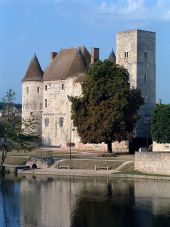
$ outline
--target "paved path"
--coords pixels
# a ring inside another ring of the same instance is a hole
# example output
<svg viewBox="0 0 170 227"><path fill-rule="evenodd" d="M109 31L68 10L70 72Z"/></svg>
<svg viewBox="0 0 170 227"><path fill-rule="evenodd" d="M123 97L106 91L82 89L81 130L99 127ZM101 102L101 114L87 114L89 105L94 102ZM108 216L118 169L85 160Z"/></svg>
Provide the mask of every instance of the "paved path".
<svg viewBox="0 0 170 227"><path fill-rule="evenodd" d="M18 174L25 175L26 175L30 174L35 176L38 175L52 175L69 176L111 176L111 174L116 173L119 171L111 170L85 170L65 169L47 168L45 169L34 169L22 171L19 171Z"/></svg>

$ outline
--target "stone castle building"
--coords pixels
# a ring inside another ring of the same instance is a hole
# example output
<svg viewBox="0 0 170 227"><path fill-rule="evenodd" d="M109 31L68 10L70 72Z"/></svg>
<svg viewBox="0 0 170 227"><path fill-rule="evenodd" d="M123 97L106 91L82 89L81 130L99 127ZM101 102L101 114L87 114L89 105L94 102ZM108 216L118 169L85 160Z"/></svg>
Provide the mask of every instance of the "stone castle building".
<svg viewBox="0 0 170 227"><path fill-rule="evenodd" d="M54 146L64 148L70 140L75 143L75 148L98 149L104 149L105 144L87 145L82 145L76 130L73 130L73 125L71 119L71 104L68 99L68 96L81 96L81 84L86 75L85 73L88 65L99 59L99 48L92 48L90 54L85 47L79 47L77 48L61 49L58 53L54 52L51 53L51 61L46 70L43 72L36 56L32 59L25 76L22 81L22 118L24 119L28 118L32 115L36 117L38 124L35 132L41 136L43 145L48 146ZM116 38L116 57L113 50L109 56L109 60L121 65L128 69L130 76L131 87L140 88L146 104L141 107L140 112L141 119L138 122L134 130L134 136L140 138L145 138L149 132L148 127L148 122L150 119L151 111L155 104L156 94L156 67L155 50L156 36L154 32L151 32L139 30L134 30L130 31L117 33ZM120 147L125 147L126 143L116 144Z"/></svg>

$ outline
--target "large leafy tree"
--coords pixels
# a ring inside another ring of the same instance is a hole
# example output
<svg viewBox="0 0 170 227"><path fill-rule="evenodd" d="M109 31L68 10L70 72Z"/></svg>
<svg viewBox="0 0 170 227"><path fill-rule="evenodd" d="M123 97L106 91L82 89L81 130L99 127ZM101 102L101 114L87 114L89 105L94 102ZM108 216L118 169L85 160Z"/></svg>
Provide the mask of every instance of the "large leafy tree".
<svg viewBox="0 0 170 227"><path fill-rule="evenodd" d="M98 61L89 67L86 78L82 85L82 95L79 97L69 97L72 104L72 116L73 122L75 127L77 127L77 131L83 143L98 143L105 142L108 147L108 152L112 152L112 147L111 145L113 141L117 141L126 140L130 134L132 134L133 129L138 118L138 111L139 107L143 104L143 98L142 98L139 90L132 88L130 88L129 75L128 71L124 68L108 61Z"/></svg>
<svg viewBox="0 0 170 227"><path fill-rule="evenodd" d="M152 121L151 128L153 140L159 143L170 143L170 104L158 104L154 109L152 115Z"/></svg>
<svg viewBox="0 0 170 227"><path fill-rule="evenodd" d="M34 129L36 125L36 119L33 117L30 118L22 121L20 116L16 116L14 112L14 107L15 93L14 91L10 89L6 94L4 98L3 99L4 106L3 107L3 115L0 119L0 134L1 144L0 142L1 148L0 146L1 152L1 160L0 165L1 169L2 169L7 153L13 150L20 150L27 149L30 141L38 141L39 139L34 133Z"/></svg>

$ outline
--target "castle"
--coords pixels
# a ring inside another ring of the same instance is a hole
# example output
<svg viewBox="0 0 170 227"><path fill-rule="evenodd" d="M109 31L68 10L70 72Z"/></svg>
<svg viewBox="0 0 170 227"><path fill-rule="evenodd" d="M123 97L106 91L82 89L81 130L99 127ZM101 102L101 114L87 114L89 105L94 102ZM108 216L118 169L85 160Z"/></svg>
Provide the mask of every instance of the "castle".
<svg viewBox="0 0 170 227"><path fill-rule="evenodd" d="M83 47L64 49L62 49L58 52L51 52L51 61L46 70L43 72L36 56L33 57L26 73L22 81L22 118L24 119L28 118L32 115L36 118L38 123L36 129L36 133L41 136L43 146L54 146L64 148L66 148L66 144L71 141L75 143L75 148L80 149L104 149L105 144L87 145L83 145L72 123L71 116L71 104L68 99L68 96L81 96L81 84L86 76L85 72L89 64L93 64L93 62L99 60L99 48L92 48L90 54L84 45ZM107 59L123 66L130 72L130 82L132 87L141 89L142 96L144 97L145 104L141 107L139 112L140 116L140 120L138 121L134 130L134 138L146 138L149 132L148 127L148 123L150 120L151 113L156 101L156 61L155 56L156 36L155 32L151 32L139 30L133 30L129 31L116 33L116 57L113 50ZM122 146L128 144L125 142Z"/></svg>

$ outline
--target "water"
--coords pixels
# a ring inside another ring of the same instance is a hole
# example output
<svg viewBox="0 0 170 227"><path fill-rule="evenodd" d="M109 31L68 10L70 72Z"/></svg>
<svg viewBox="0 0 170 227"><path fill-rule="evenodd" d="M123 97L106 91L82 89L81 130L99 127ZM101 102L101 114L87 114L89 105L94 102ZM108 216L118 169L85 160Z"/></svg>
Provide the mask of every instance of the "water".
<svg viewBox="0 0 170 227"><path fill-rule="evenodd" d="M10 176L4 179L0 178L0 227L56 227L166 227L170 227L170 182L166 181L146 180L115 179L111 180L106 178L90 178L58 177L37 177L36 179L30 178L15 178Z"/></svg>

